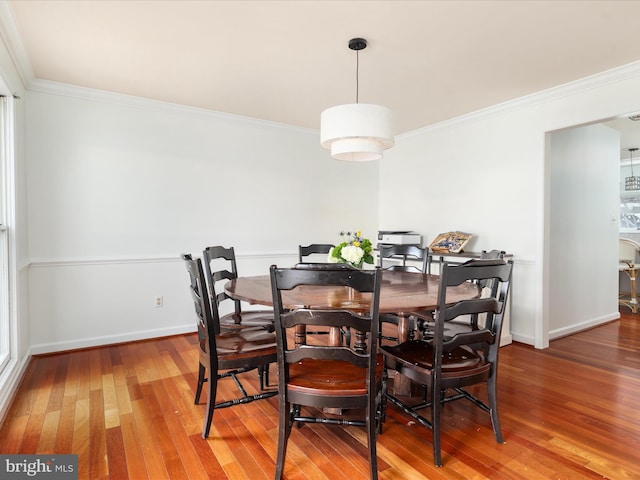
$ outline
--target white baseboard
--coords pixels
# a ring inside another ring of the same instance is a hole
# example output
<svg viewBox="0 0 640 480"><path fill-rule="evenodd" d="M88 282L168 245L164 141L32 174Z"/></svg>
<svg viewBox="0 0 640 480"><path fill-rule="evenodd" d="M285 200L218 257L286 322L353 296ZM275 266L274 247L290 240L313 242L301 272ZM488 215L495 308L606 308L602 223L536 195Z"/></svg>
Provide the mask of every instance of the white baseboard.
<svg viewBox="0 0 640 480"><path fill-rule="evenodd" d="M535 345L534 338L533 336L528 336L522 335L515 333L514 333L510 336L512 337L512 341L514 341L528 345L534 346Z"/></svg>
<svg viewBox="0 0 640 480"><path fill-rule="evenodd" d="M163 329L132 332L120 335L96 337L70 340L69 341L41 344L32 346L31 354L36 355L71 350L101 346L112 344L128 342L195 332L196 328L195 324L191 324L177 326Z"/></svg>
<svg viewBox="0 0 640 480"><path fill-rule="evenodd" d="M620 314L617 312L609 314L600 317L591 319L566 327L550 330L549 335L549 340L553 340L601 325L620 318Z"/></svg>
<svg viewBox="0 0 640 480"><path fill-rule="evenodd" d="M4 371L1 379L0 380L0 428L3 424L9 408L21 381L25 374L31 358L31 352L27 352L22 359L13 361L10 363Z"/></svg>

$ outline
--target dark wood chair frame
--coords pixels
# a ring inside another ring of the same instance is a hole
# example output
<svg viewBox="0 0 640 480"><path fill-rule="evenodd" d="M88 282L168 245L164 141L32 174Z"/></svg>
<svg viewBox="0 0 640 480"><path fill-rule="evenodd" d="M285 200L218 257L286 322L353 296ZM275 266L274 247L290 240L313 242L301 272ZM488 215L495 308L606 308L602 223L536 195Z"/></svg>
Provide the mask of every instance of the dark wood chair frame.
<svg viewBox="0 0 640 480"><path fill-rule="evenodd" d="M212 307L219 309L224 302L232 301L234 305L234 311L224 315L220 315L219 322L222 329L242 328L260 326L273 332L273 310L242 310L242 301L230 298L224 291L216 292L216 286L219 282L232 280L238 278L238 271L234 247L210 246L203 249L203 261L207 284L209 297ZM212 265L218 260L223 260L224 268L216 264L218 270L212 270Z"/></svg>
<svg viewBox="0 0 640 480"><path fill-rule="evenodd" d="M377 479L376 435L381 432L384 415L384 393L386 382L383 376L383 360L378 351L379 303L381 280L381 269L365 271L338 264L300 264L293 268L279 268L272 266L270 270L275 318L278 358L279 388L279 424L275 479L280 480L283 475L288 440L294 423L318 423L342 425L366 426L371 479ZM354 288L356 296L369 292L370 296L366 311L297 309L287 310L282 302L282 292L296 288L301 285L321 286L332 285ZM296 344L287 333L299 325L315 327L348 328L357 331L355 345ZM365 419L330 418L319 413L315 416L302 415L302 406L307 407L338 409L364 409Z"/></svg>
<svg viewBox="0 0 640 480"><path fill-rule="evenodd" d="M299 263L305 263L305 257L309 256L313 254L328 254L329 252L336 245L330 244L311 244L306 246L299 245ZM317 261L312 263L318 263Z"/></svg>
<svg viewBox="0 0 640 480"><path fill-rule="evenodd" d="M480 316L475 315L470 317L451 321L445 327L444 336L445 340L459 332L471 329L477 329ZM431 338L433 335L433 311L424 311L422 312L412 312L412 318L415 317L420 333L423 338ZM501 250L494 249L489 251L482 250L480 254L480 259L504 259L506 252ZM483 289L489 286L490 281L486 280L475 282ZM450 264L458 264L461 262L450 262Z"/></svg>
<svg viewBox="0 0 640 480"><path fill-rule="evenodd" d="M427 273L429 269L429 265L431 257L428 247L422 247L415 245L379 245L378 262L379 266L388 270L397 270L409 272ZM387 259L403 259L401 264L395 263L385 267L384 261ZM421 262L421 268L413 264L407 265L407 260Z"/></svg>
<svg viewBox="0 0 640 480"><path fill-rule="evenodd" d="M237 375L254 370L262 372L272 363L276 362L277 355L274 334L259 327L225 331L221 331L217 313L213 314L208 297L204 272L201 259L194 259L191 254L182 254L190 279L190 292L194 303L197 319L199 358L198 381L196 389L194 403L199 404L203 384L208 383L208 392L206 412L202 433L203 438L208 438L213 418L214 409L224 408L247 403L277 395L277 390L265 391L262 380L260 386L261 393L249 395ZM227 401L216 403L217 383L221 378L232 378L242 396ZM219 351L218 344L222 345L224 351ZM260 379L265 376L261 374Z"/></svg>
<svg viewBox="0 0 640 480"><path fill-rule="evenodd" d="M430 267L430 253L428 247L422 247L415 245L380 245L378 255L378 265L384 269L394 271L400 271L420 273L424 274L428 272ZM422 320L416 315L410 316L409 334L410 338L414 338L415 332L421 328ZM379 315L381 322L397 325L399 321L398 316L392 313L387 313ZM380 331L381 340L398 341L397 336L382 335L382 325ZM402 264L394 263L390 265L385 265L385 260L390 259L402 259ZM420 268L413 264L406 265L408 260L422 263Z"/></svg>
<svg viewBox="0 0 640 480"><path fill-rule="evenodd" d="M402 374L423 386L424 402L419 404L408 404L388 392L386 398L418 422L432 430L434 463L438 466L442 465L440 441L440 421L442 404L465 397L490 414L494 435L498 443L503 443L498 414L497 390L498 355L504 313L511 281L513 262L500 259L470 260L462 265L444 264L441 272L438 305L435 316L433 337L427 340L410 340L399 345L381 347L385 360L385 366ZM447 301L447 287L461 284L468 281L483 284L492 291L490 295L449 305ZM449 338L445 338L445 324L462 316L476 317L481 314L487 314L483 327L477 327L477 321L472 321L476 328L468 329ZM480 383L487 383L488 405L463 388ZM431 408L431 419L426 418L417 411L427 407ZM449 389L455 393L447 395Z"/></svg>
<svg viewBox="0 0 640 480"><path fill-rule="evenodd" d="M310 262L305 258L314 254L328 254L335 245L331 244L312 244L304 246L299 244L299 263L323 263L323 262L314 261ZM298 337L302 342L306 341L306 335L327 335L329 332L321 330L310 331L305 328L306 327L300 326L297 333ZM351 338L350 332L347 330L341 330L341 334L345 339L345 341L350 342Z"/></svg>

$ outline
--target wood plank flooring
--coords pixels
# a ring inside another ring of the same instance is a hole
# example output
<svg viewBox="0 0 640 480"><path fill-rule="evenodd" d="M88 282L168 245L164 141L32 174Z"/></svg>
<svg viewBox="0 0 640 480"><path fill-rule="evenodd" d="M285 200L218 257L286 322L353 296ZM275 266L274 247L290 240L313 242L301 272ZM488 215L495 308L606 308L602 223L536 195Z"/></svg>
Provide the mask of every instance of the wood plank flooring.
<svg viewBox="0 0 640 480"><path fill-rule="evenodd" d="M277 398L216 410L209 440L200 437L205 405L193 405L197 366L196 335L184 335L33 358L0 432L0 453L74 453L79 455L79 479L273 479L277 434ZM430 430L416 424L389 404L388 417L377 445L380 479L640 479L640 316L623 311L621 320L552 342L550 349L538 350L517 343L501 348L499 383L500 413L505 444L496 444L487 415L464 400L445 405L442 439L444 467L433 466ZM288 480L319 479L367 479L366 438L362 428L318 425L306 425L292 432L285 471ZM221 381L220 394L226 398L236 394L232 380ZM247 374L249 390L257 390L257 376L253 373Z"/></svg>

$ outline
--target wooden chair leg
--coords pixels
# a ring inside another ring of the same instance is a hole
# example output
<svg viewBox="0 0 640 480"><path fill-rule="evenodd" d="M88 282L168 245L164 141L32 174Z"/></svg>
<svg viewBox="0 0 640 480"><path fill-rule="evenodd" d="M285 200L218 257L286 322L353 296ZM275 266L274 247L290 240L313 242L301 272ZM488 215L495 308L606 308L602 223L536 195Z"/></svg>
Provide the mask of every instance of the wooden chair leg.
<svg viewBox="0 0 640 480"><path fill-rule="evenodd" d="M376 405L370 405L369 414L366 421L368 449L370 470L370 478L373 480L378 480L377 458L376 445L376 434L378 418Z"/></svg>
<svg viewBox="0 0 640 480"><path fill-rule="evenodd" d="M281 480L283 477L288 440L291 432L292 421L291 423L291 411L290 413L291 405L287 402L280 402L279 415L278 445L277 450L275 480Z"/></svg>
<svg viewBox="0 0 640 480"><path fill-rule="evenodd" d="M388 383L388 371L385 364L383 369L382 380L382 387L378 401L377 407L377 426L376 431L377 435L382 434L383 425L386 420L387 399L386 395Z"/></svg>
<svg viewBox="0 0 640 480"><path fill-rule="evenodd" d="M440 400L442 393L439 388L432 388L431 403L431 410L432 416L431 420L432 426L433 454L435 466L441 467L442 465L440 436L441 428L440 421L442 404Z"/></svg>
<svg viewBox="0 0 640 480"><path fill-rule="evenodd" d="M501 428L498 415L497 392L497 379L495 374L491 377L490 377L487 384L490 413L493 430L497 443L504 443L501 431Z"/></svg>
<svg viewBox="0 0 640 480"><path fill-rule="evenodd" d="M215 403L217 388L218 377L217 372L209 372L209 378L208 382L209 386L206 411L202 435L204 439L208 438L210 430L212 423L213 416L215 408Z"/></svg>
<svg viewBox="0 0 640 480"><path fill-rule="evenodd" d="M270 386L269 381L269 370L270 364L267 364L260 367L261 371L262 369L261 377L260 390L264 390L265 387L269 387Z"/></svg>
<svg viewBox="0 0 640 480"><path fill-rule="evenodd" d="M198 380L197 386L196 388L194 404L199 404L201 394L203 385L206 380L205 375L205 368L206 367L199 363Z"/></svg>
<svg viewBox="0 0 640 480"><path fill-rule="evenodd" d="M268 375L268 369L269 368L265 369L265 366L262 365L258 367L259 387L262 392L263 389L264 391L265 381L268 386L268 378L266 378L266 375Z"/></svg>

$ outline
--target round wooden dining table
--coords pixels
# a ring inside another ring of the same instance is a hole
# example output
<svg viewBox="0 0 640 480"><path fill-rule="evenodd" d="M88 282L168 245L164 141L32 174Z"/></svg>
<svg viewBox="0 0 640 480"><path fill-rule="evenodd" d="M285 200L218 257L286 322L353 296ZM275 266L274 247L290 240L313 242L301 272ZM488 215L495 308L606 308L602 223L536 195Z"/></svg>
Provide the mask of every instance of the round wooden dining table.
<svg viewBox="0 0 640 480"><path fill-rule="evenodd" d="M439 279L437 275L387 270L383 270L380 297L380 313L393 313L399 316L398 329L398 342L406 341L409 337L409 317L412 312L435 309L438 302ZM282 292L282 300L285 308L292 308L369 310L370 294L360 294L347 287L333 286L300 286L290 291ZM273 306L271 286L269 274L262 276L239 277L228 282L223 289L232 298L254 304ZM464 283L454 287L448 287L447 300L452 303L471 298L476 298L480 293L478 286L470 283ZM394 383L394 389L398 395L411 390L408 380L398 378Z"/></svg>
<svg viewBox="0 0 640 480"><path fill-rule="evenodd" d="M439 283L439 276L435 275L399 271L383 270L380 297L380 312L407 315L414 311L433 309L437 306ZM290 309L299 308L324 309L369 309L370 294L359 294L347 287L336 287L332 286L314 287L301 286L287 292L282 292L282 299L285 307ZM253 304L272 306L273 301L269 274L262 276L241 277L228 281L224 288L230 297ZM478 286L465 283L455 287L448 287L447 298L451 303L475 297L479 294Z"/></svg>

